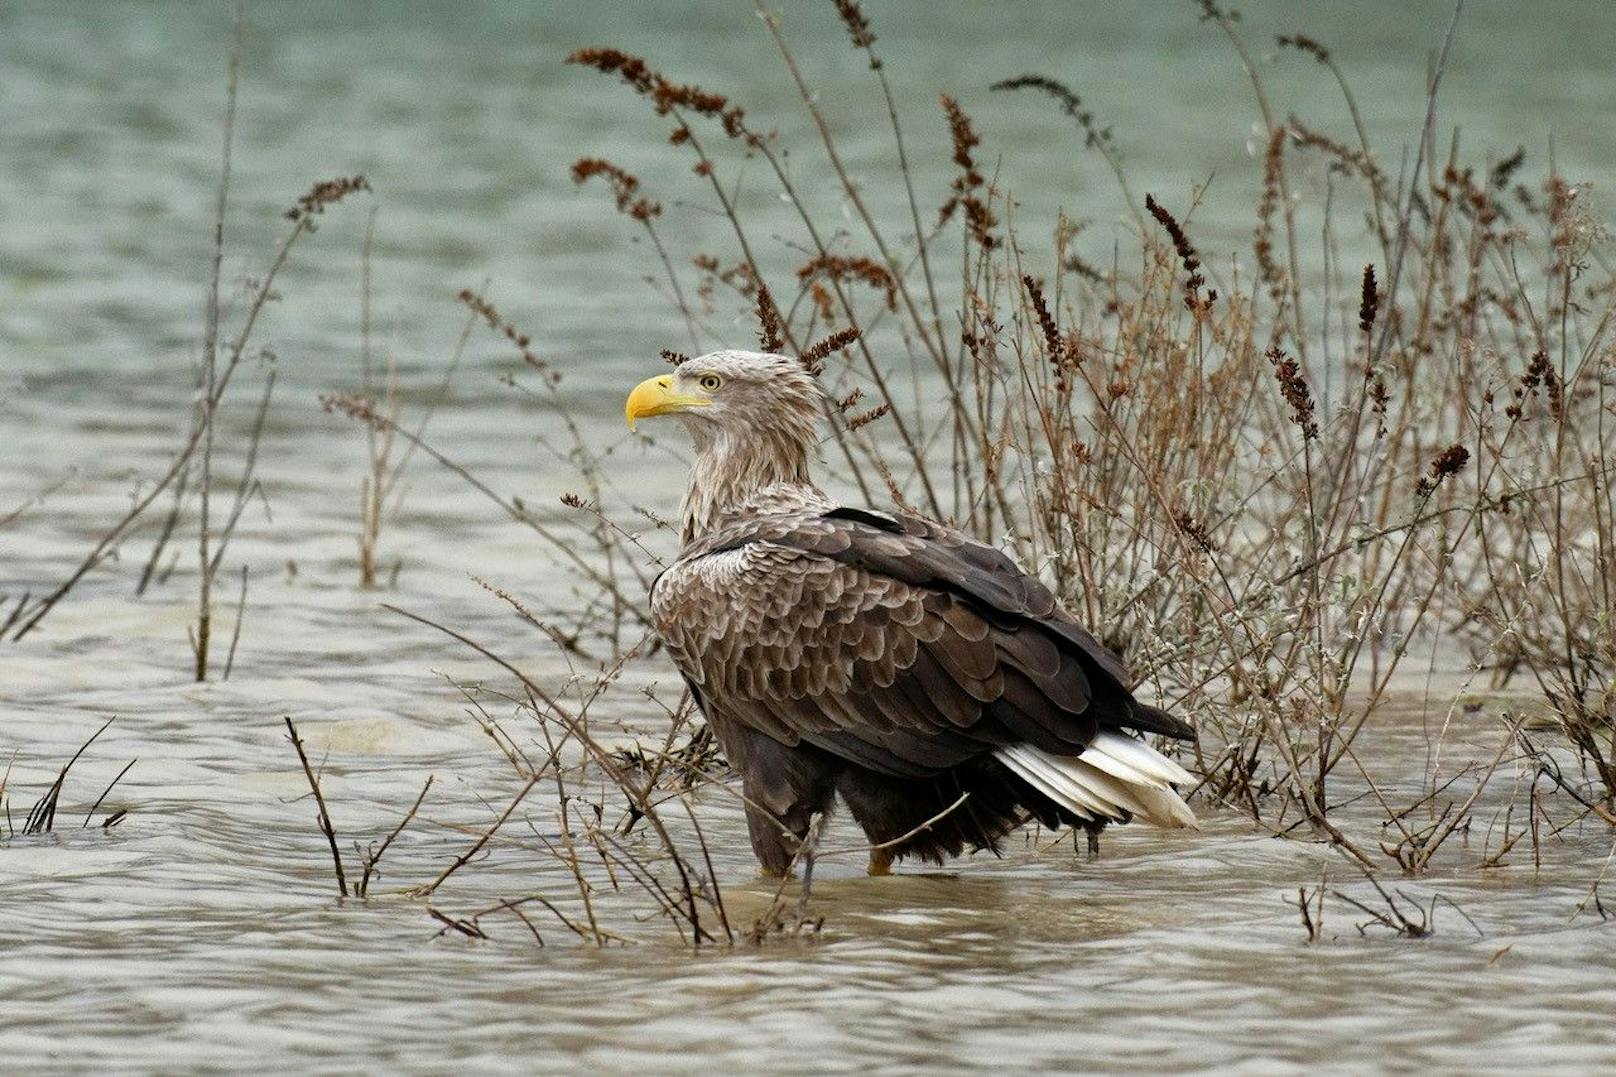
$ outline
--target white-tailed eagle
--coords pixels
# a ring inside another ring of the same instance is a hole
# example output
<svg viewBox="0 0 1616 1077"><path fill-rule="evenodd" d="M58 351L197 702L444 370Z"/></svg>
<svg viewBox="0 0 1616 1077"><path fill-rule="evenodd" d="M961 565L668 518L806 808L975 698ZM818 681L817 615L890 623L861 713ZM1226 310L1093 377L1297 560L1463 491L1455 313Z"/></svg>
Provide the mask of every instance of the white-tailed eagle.
<svg viewBox="0 0 1616 1077"><path fill-rule="evenodd" d="M816 813L827 812L838 795L872 842L871 873L885 873L894 859L910 855L937 863L968 848L994 848L1007 832L1029 820L1091 829L1136 818L1164 827L1194 826L1194 815L1173 787L1192 777L1137 736L1146 733L1193 740L1189 725L1133 698L1122 662L1063 610L1046 587L996 549L920 516L839 506L814 486L808 473L823 407L817 382L794 357L720 350L638 384L626 401L627 420L675 415L695 439L696 459L683 510L683 550L651 588L653 622L742 782L752 844L765 872L786 872Z"/></svg>

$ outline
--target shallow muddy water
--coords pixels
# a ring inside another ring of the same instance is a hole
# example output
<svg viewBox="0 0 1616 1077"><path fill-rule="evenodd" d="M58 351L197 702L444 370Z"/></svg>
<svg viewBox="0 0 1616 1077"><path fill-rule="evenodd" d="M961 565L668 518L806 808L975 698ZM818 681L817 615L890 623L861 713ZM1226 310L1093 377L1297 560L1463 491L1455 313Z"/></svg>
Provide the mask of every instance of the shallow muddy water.
<svg viewBox="0 0 1616 1077"><path fill-rule="evenodd" d="M473 578L508 589L545 618L570 624L595 596L560 557L430 461L412 463L403 512L383 532L384 590L357 588L354 534L364 435L316 396L357 387L361 202L335 207L295 254L257 339L275 352L248 362L222 416L219 470L232 491L256 397L272 364L278 378L257 466L263 485L225 555L218 622L228 641L241 566L250 569L249 598L230 679L191 684L186 629L194 614L194 532L184 523L172 576L135 597L160 510L21 644L0 643L0 743L15 826L75 750L109 716L117 719L72 770L53 834L0 839L0 1053L6 1070L900 1070L1592 1070L1616 1065L1616 930L1587 899L1612 850L1609 829L1576 829L1483 870L1492 805L1430 875L1396 884L1436 912L1431 938L1393 939L1332 893L1313 945L1288 899L1319 882L1373 905L1374 889L1324 846L1275 839L1233 812L1206 804L1200 834L1112 831L1094 863L1043 835L948 867L867 880L855 855L820 863L810 903L818 935L691 953L634 893L602 896L602 917L635 944L598 950L536 914L544 947L513 916L486 917L487 941L440 934L423 903L398 892L435 877L516 793L511 771L445 678L506 690L509 678L445 636L381 607L393 602L488 644L558 691L570 667ZM228 292L264 270L287 207L316 178L364 171L376 188L375 337L398 358L407 404L429 395L461 330L456 290L481 285L563 375L558 397L604 454L602 506L632 527L635 506L673 513L684 463L621 430L621 394L689 338L603 190L574 191L565 171L575 157L600 153L633 168L668 206L666 238L675 249L729 251L723 223L677 203L703 196L640 101L559 61L577 46L613 42L737 98L788 142L804 190L831 190L798 102L748 4L442 4L257 4L247 42L225 275ZM201 317L228 27L224 13L166 5L4 3L0 17L0 520L0 598L50 589L166 465L185 433ZM1059 208L1093 221L1082 242L1096 260L1127 239L1109 173L1051 106L987 93L991 81L1033 69L1070 80L1115 132L1137 189L1178 194L1215 177L1194 223L1204 251L1246 252L1260 169L1250 147L1255 112L1238 63L1186 5L1038 4L1002 11L908 3L869 5L906 118L923 196L940 202L952 177L935 92L957 92L1037 229ZM1616 19L1603 4L1471 5L1448 77L1446 115L1472 147L1543 154L1549 129L1564 173L1600 179L1616 154L1616 81L1607 68ZM1302 28L1336 47L1389 163L1420 126L1424 62L1447 17L1440 5L1401 5L1370 22L1338 5L1251 3L1244 14L1275 101L1344 135L1339 98L1311 61L1270 57L1271 35ZM580 482L544 445L566 440L554 407L501 384L520 364L487 334L476 336L429 431L432 443L567 529L557 497ZM790 6L786 24L876 210L902 214L864 69L824 9ZM572 878L532 844L555 836L555 800L547 791L431 900L452 917L535 891L567 898ZM436 780L420 817L387 855L370 901L335 901L329 862L281 716L295 718L318 764L349 863L395 824L429 774ZM656 657L633 663L595 710L596 731L614 743L656 742L676 688L672 668ZM732 922L742 930L769 908L731 798L713 789L696 801ZM1426 781L1423 686L1411 680L1366 739L1373 770L1406 795ZM1490 699L1448 735L1454 759L1491 758L1504 701ZM743 209L768 223L780 210L757 165L744 173ZM725 309L709 318L702 345L748 343L750 322ZM138 760L85 828L80 820L128 760ZM1360 801L1345 816L1371 834L1378 809ZM760 256L787 268L800 258L776 240ZM597 781L576 791L617 811Z"/></svg>

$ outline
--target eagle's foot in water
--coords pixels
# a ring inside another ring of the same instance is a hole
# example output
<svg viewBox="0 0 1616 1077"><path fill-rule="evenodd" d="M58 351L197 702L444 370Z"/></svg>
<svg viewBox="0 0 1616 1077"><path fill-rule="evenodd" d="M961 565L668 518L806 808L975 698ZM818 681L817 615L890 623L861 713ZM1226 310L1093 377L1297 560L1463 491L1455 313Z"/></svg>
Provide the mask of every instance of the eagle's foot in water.
<svg viewBox="0 0 1616 1077"><path fill-rule="evenodd" d="M894 855L890 848L872 848L870 854L867 875L871 877L881 877L891 875Z"/></svg>

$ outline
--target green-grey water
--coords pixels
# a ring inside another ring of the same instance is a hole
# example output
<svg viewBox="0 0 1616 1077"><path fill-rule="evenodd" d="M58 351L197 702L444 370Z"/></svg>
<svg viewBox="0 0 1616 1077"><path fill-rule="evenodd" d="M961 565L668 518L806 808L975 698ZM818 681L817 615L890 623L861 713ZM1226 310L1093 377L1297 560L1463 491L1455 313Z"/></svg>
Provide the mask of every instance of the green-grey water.
<svg viewBox="0 0 1616 1077"><path fill-rule="evenodd" d="M857 233L794 88L750 3L264 3L249 10L224 269L228 327L287 226L280 215L316 178L364 172L377 192L330 210L287 267L223 420L219 469L233 483L258 390L277 372L253 498L225 557L219 616L229 630L240 567L250 568L250 596L231 679L197 686L187 677L196 555L185 523L172 574L138 599L133 590L167 501L24 642L0 645L0 721L14 824L106 716L118 719L73 771L55 835L0 840L0 1054L7 1070L952 1070L1594 1070L1616 1065L1613 931L1586 900L1611 851L1609 831L1578 829L1486 870L1482 822L1437 874L1402 884L1437 905L1437 934L1417 942L1358 932L1363 916L1330 897L1323 941L1307 946L1290 896L1321 879L1367 902L1373 893L1342 860L1209 805L1201 834L1116 833L1093 864L1043 836L936 871L865 880L855 857L826 860L813 891L819 936L691 957L658 922L618 922L639 945L596 951L544 921L542 950L514 918L489 918L486 943L447 936L401 888L432 878L515 792L507 766L444 677L493 683L498 673L442 635L380 608L391 601L491 644L558 689L574 671L472 578L503 587L558 623L577 617L592 593L561 558L429 460L412 463L403 510L383 534L384 591L357 588L354 538L364 434L316 398L359 385L360 241L375 205L373 347L396 360L412 404L431 392L462 330L457 290L482 287L561 375L558 396L602 454L602 507L630 525L676 508L682 460L621 430L622 392L690 340L647 249L601 189L574 190L567 168L578 156L604 155L636 172L667 209L662 236L680 258L696 250L734 261L733 237L659 119L618 84L560 62L574 47L616 43L680 77L732 94L789 149L791 174L818 217ZM0 545L0 597L48 591L166 466L187 428L200 339L230 28L223 4L0 2L0 483ZM1136 243L1110 171L1049 101L988 92L990 82L1032 70L1067 80L1108 126L1134 186L1184 206L1207 185L1191 227L1214 274L1248 262L1263 143L1250 85L1234 54L1190 3L870 4L925 206L941 203L953 176L937 92L961 99L1030 244L1046 243L1057 209L1084 223L1078 251L1098 263ZM1479 161L1527 148L1532 175L1548 161L1599 191L1616 156L1615 9L1560 1L1469 4L1444 81L1442 122ZM1244 3L1241 25L1275 108L1350 140L1340 93L1323 68L1272 46L1273 34L1304 30L1335 48L1390 174L1423 122L1425 71L1450 14L1445 4ZM477 334L430 429L433 444L567 528L557 497L580 481L546 446L566 442L555 406L501 382L520 369L507 345ZM868 203L897 236L908 222L878 90L826 5L790 2L783 23ZM295 717L317 755L344 844L378 839L434 774L424 815L384 862L383 897L339 904L281 715ZM433 902L457 916L507 897L570 885L552 859L512 841L446 883ZM726 152L727 172L766 264L788 274L800 239L764 165ZM705 793L698 804L737 923L767 907L731 797ZM600 718L613 742L657 738L663 714L639 689L677 697L673 669L654 656L633 664ZM1427 776L1424 684L1409 685L1373 741L1380 768L1412 792ZM748 344L751 321L719 295L699 344ZM103 785L132 757L139 760L107 801L130 814L112 831L78 825ZM1492 700L1452 743L1487 758L1497 741ZM515 839L550 837L553 798L512 827ZM1331 180L1323 168L1298 165L1297 188L1315 204Z"/></svg>

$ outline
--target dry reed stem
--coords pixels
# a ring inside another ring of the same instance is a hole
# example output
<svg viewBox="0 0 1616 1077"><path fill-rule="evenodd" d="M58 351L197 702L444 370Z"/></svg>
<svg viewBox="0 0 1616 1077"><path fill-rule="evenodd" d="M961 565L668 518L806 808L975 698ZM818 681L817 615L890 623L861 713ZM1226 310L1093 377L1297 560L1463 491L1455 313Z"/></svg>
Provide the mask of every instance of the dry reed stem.
<svg viewBox="0 0 1616 1077"><path fill-rule="evenodd" d="M294 747L317 805L317 822L328 843L340 896L344 898L350 895L333 824L316 774L310 764L302 741L290 716L282 716L288 732L288 738Z"/></svg>
<svg viewBox="0 0 1616 1077"><path fill-rule="evenodd" d="M229 63L223 128L220 178L216 198L209 282L206 297L205 325L202 348L203 388L200 423L203 435L199 489L200 499L198 537L199 595L194 654L195 681L207 680L212 615L211 588L215 568L210 554L211 498L219 320L219 288L224 246L224 226L231 172L231 162L246 2L239 0L234 9L234 34Z"/></svg>
<svg viewBox="0 0 1616 1077"><path fill-rule="evenodd" d="M432 786L435 776L429 775L416 799L397 825L383 840L379 846L373 846L367 851L363 861L361 878L356 888L356 896L362 899L368 897L369 884L374 876L378 875L378 865L387 850L415 817Z"/></svg>
<svg viewBox="0 0 1616 1077"><path fill-rule="evenodd" d="M59 801L69 772L88 749L115 721L115 717L106 720L78 749L61 769L49 789L31 809L25 820L22 833L28 835L52 832ZM1 790L9 780L11 767L8 762L6 781L0 783ZM105 791L95 804L97 808L105 795ZM117 777L122 778L123 771ZM94 806L89 814L94 812Z"/></svg>
<svg viewBox="0 0 1616 1077"><path fill-rule="evenodd" d="M241 584L232 633L221 680L228 681L233 668L236 653L240 638L247 602L249 570L245 563L241 568Z"/></svg>

